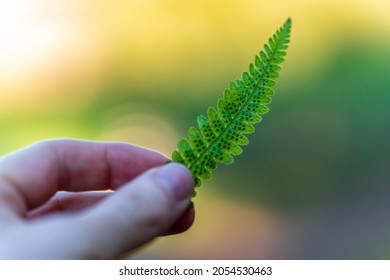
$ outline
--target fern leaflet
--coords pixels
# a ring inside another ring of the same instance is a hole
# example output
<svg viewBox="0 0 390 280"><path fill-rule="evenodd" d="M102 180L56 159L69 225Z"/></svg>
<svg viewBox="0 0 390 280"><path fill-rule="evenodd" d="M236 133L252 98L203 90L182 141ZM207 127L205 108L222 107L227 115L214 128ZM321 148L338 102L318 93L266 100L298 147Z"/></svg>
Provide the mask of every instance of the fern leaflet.
<svg viewBox="0 0 390 280"><path fill-rule="evenodd" d="M223 97L218 100L216 107L208 107L207 116L200 115L197 120L198 128L191 127L188 132L188 137L181 139L178 143L178 149L173 152L172 161L185 164L191 171L197 187L201 185L203 179L210 179L212 170L216 169L218 162L229 164L233 163L233 156L241 154L242 150L241 146L247 145L249 141L245 134L254 133L254 124L262 120L261 115L268 112L267 104L271 103L271 97L274 93L275 81L281 69L280 65L284 60L290 39L291 19L289 18L279 30L270 38L262 51L255 57L255 61L249 65L249 71L242 74L242 79L231 82L224 92Z"/></svg>

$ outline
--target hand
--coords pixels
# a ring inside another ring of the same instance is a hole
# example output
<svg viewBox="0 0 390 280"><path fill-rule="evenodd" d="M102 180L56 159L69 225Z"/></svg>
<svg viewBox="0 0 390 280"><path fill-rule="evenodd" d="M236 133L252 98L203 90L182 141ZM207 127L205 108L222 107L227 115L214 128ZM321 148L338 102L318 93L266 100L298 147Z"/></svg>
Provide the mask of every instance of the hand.
<svg viewBox="0 0 390 280"><path fill-rule="evenodd" d="M123 143L108 143L73 140L51 140L37 143L21 150L0 158L0 259L107 259L118 258L123 254L144 244L158 236L182 232L190 227L194 218L194 210L188 208L194 186L191 174L187 168L176 163L163 164L169 160L159 153ZM115 192L104 191L110 189Z"/></svg>

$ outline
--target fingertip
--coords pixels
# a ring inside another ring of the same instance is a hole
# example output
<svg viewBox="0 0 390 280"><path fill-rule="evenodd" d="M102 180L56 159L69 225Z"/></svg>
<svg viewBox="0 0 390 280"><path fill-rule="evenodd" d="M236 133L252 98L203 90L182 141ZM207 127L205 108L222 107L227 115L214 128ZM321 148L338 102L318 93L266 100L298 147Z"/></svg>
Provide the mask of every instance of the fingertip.
<svg viewBox="0 0 390 280"><path fill-rule="evenodd" d="M194 181L192 177L191 173L184 165L176 163L172 163L161 166L154 175L154 178L163 189L171 196L177 201L181 201L190 198L193 192L194 188Z"/></svg>

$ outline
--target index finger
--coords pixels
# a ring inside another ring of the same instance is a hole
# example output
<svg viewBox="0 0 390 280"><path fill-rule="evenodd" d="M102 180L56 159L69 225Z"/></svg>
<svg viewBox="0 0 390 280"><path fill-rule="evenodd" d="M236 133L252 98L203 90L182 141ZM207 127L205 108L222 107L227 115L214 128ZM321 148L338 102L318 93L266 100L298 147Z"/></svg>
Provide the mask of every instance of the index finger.
<svg viewBox="0 0 390 280"><path fill-rule="evenodd" d="M165 163L168 159L160 153L129 144L121 143L97 142L66 139L64 140L50 140L39 142L21 150L0 158L0 204L7 204L22 214L29 210L41 205L59 190L74 191L80 191L114 189L135 177L141 173L151 168Z"/></svg>

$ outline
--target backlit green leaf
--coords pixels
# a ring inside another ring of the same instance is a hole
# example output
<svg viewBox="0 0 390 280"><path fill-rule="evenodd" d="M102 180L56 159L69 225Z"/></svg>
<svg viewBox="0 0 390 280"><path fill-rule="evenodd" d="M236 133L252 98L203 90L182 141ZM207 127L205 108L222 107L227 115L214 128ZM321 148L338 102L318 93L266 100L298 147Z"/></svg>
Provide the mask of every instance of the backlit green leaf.
<svg viewBox="0 0 390 280"><path fill-rule="evenodd" d="M186 165L192 173L197 187L201 185L203 179L208 179L212 177L211 171L217 168L217 161L228 165L234 162L233 156L241 154L242 150L241 146L247 145L249 141L245 134L252 134L255 129L253 125L262 121L262 114L266 114L269 110L268 105L271 101L271 97L274 93L275 79L279 77L280 65L284 60L290 39L291 21L289 18L284 24L268 41L264 48L255 58L254 62L249 64L249 71L242 74L242 79L230 82L222 97L218 99L217 107L208 107L207 116L201 115L197 118L198 129L192 126L188 132L188 139L181 139L178 144L178 149L172 153L172 160Z"/></svg>

